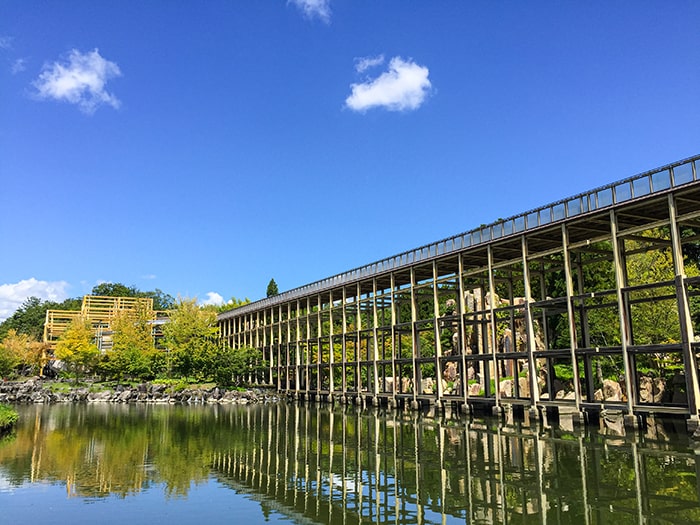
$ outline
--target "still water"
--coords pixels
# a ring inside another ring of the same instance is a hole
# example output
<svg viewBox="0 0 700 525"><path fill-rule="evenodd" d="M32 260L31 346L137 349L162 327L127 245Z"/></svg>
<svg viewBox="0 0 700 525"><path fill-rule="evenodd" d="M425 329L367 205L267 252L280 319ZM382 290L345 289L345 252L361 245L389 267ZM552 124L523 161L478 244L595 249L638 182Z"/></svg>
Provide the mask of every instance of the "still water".
<svg viewBox="0 0 700 525"><path fill-rule="evenodd" d="M0 524L98 523L201 524L234 523L393 523L462 523L623 524L700 523L699 457L685 433L676 433L670 424L650 426L645 432L627 434L613 424L600 430L524 424L488 419L435 419L412 413L357 411L352 407L300 406L285 404L253 406L140 406L103 405L21 406L17 432L0 440Z"/></svg>

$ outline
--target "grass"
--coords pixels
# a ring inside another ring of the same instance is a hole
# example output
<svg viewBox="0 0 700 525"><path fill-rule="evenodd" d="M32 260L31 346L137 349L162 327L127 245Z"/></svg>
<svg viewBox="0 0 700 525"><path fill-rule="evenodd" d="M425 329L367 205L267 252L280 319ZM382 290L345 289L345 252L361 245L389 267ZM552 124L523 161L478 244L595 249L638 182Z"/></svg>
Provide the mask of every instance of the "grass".
<svg viewBox="0 0 700 525"><path fill-rule="evenodd" d="M4 431L10 429L17 422L18 418L18 413L9 406L0 404L0 431Z"/></svg>

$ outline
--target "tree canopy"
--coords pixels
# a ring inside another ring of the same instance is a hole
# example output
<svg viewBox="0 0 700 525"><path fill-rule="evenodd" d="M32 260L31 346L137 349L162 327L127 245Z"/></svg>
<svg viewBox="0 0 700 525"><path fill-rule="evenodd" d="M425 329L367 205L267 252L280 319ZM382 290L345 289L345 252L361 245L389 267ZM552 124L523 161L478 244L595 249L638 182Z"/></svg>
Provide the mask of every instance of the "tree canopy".
<svg viewBox="0 0 700 525"><path fill-rule="evenodd" d="M267 287L266 296L269 297L275 296L279 294L279 291L278 286L273 277L269 282Z"/></svg>
<svg viewBox="0 0 700 525"><path fill-rule="evenodd" d="M142 291L134 286L127 286L121 283L102 283L92 288L91 296L125 297L148 298L153 299L153 306L155 310L169 310L175 306L175 298L168 294L157 288L153 291Z"/></svg>
<svg viewBox="0 0 700 525"><path fill-rule="evenodd" d="M18 334L23 334L29 336L32 340L37 341L42 340L46 315L46 311L50 309L55 310L80 310L81 306L81 299L77 298L71 298L59 303L51 301L44 301L36 297L29 297L13 314L0 324L0 340L3 340L8 334L10 330L14 330Z"/></svg>

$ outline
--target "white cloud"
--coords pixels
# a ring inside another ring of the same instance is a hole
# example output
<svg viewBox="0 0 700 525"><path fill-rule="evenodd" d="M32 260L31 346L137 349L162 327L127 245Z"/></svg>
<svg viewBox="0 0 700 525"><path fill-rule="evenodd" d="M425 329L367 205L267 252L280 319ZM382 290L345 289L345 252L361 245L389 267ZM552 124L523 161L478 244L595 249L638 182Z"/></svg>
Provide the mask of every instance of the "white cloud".
<svg viewBox="0 0 700 525"><path fill-rule="evenodd" d="M25 71L26 67L26 60L23 58L19 58L14 61L11 68L11 71L13 75Z"/></svg>
<svg viewBox="0 0 700 525"><path fill-rule="evenodd" d="M364 57L355 59L355 68L358 73L363 73L368 69L380 65L384 62L384 56L383 54L376 57Z"/></svg>
<svg viewBox="0 0 700 525"><path fill-rule="evenodd" d="M112 78L121 76L121 72L116 63L107 60L102 57L97 49L84 54L74 49L70 52L67 63L56 62L46 66L38 78L33 84L37 90L38 98L65 101L77 105L85 114L92 114L102 104L107 104L117 109L120 105L120 101L105 89L106 83Z"/></svg>
<svg viewBox="0 0 700 525"><path fill-rule="evenodd" d="M66 291L69 285L64 281L55 281L51 282L38 280L34 278L30 278L16 283L0 285L0 322L11 316L13 312L19 308L25 300L32 296L45 300L60 302L66 299L68 296Z"/></svg>
<svg viewBox="0 0 700 525"><path fill-rule="evenodd" d="M13 37L5 36L1 36L0 34L0 49L6 50L12 48L12 43Z"/></svg>
<svg viewBox="0 0 700 525"><path fill-rule="evenodd" d="M390 61L388 69L375 79L370 79L363 83L351 85L352 94L345 99L346 106L355 111L363 112L374 107L383 107L391 111L397 111L414 110L421 106L430 92L432 85L428 78L429 72L427 67L421 66L410 60L406 61L399 57L395 57Z"/></svg>
<svg viewBox="0 0 700 525"><path fill-rule="evenodd" d="M330 0L288 0L288 2L294 5L298 8L309 18L317 17L325 23L329 23L331 17Z"/></svg>
<svg viewBox="0 0 700 525"><path fill-rule="evenodd" d="M205 295L207 295L207 299L199 301L201 305L214 305L216 306L224 304L224 297L219 294L215 292L209 292Z"/></svg>

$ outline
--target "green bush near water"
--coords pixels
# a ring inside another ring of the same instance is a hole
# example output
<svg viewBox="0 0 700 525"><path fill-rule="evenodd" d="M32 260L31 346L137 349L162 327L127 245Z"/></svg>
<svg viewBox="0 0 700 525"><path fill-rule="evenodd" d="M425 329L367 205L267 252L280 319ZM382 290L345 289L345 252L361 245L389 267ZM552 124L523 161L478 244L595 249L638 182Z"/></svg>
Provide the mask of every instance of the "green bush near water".
<svg viewBox="0 0 700 525"><path fill-rule="evenodd" d="M10 429L18 420L18 413L14 410L8 406L0 404L0 432Z"/></svg>

